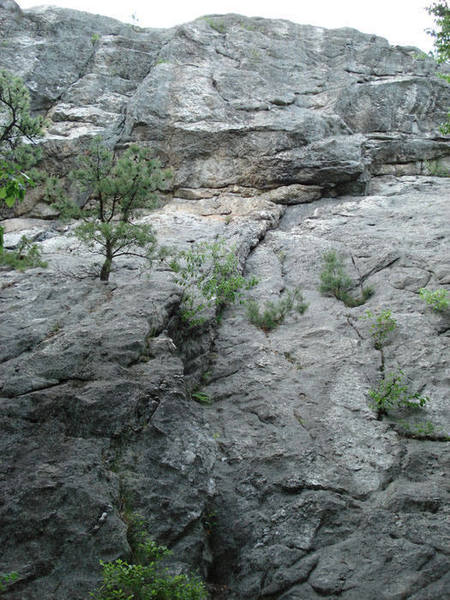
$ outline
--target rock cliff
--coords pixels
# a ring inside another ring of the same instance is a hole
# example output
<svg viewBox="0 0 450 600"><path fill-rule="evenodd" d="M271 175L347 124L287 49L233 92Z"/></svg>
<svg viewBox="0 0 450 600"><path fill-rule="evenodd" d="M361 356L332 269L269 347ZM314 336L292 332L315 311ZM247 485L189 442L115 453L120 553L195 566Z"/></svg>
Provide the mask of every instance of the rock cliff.
<svg viewBox="0 0 450 600"><path fill-rule="evenodd" d="M331 30L234 15L208 17L168 30L141 29L98 16L50 7L21 11L12 0L0 0L0 65L22 75L32 93L33 108L50 119L44 145L48 166L63 175L82 146L97 133L119 148L134 140L152 146L175 171L173 198L160 210L142 218L154 224L160 241L171 248L186 248L194 241L223 238L237 247L243 271L260 279L251 295L262 301L280 298L285 290L299 285L309 306L304 316L289 316L279 328L266 333L249 323L243 305L227 309L219 325L212 318L192 337L179 327L180 292L163 263L148 275L134 258L117 260L108 286L87 276L94 258L77 245L72 226L28 216L4 220L6 246L13 248L24 232L37 242L50 266L21 273L1 270L0 425L0 572L18 571L19 578L3 595L8 600L86 600L100 579L99 561L128 556L127 514L142 513L154 538L174 549L173 570L198 570L210 584L212 599L343 600L438 600L449 589L448 470L449 313L435 313L419 298L418 289L450 286L448 179L429 175L448 166L448 140L437 133L448 109L449 86L436 76L436 64L413 48L390 47L385 40L349 29ZM380 421L368 404L368 390L378 382L381 370L403 370L413 390L431 398L420 414L395 414ZM354 283L372 285L376 292L364 306L351 308L318 292L322 255L331 248L341 252ZM398 324L382 353L373 347L365 310L390 309ZM213 401L208 407L193 401L190 392L197 387ZM414 422L427 428L417 434Z"/></svg>

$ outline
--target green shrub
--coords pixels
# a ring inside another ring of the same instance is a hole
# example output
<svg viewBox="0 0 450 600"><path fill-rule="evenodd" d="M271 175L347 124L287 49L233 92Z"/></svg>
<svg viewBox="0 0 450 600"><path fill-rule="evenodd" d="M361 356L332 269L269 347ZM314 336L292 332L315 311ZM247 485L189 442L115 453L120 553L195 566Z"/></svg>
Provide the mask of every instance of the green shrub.
<svg viewBox="0 0 450 600"><path fill-rule="evenodd" d="M207 24L213 29L219 33L225 33L226 29L226 28L225 24L217 19L214 19L210 17L205 17L204 19Z"/></svg>
<svg viewBox="0 0 450 600"><path fill-rule="evenodd" d="M450 302L449 295L446 289L442 288L434 291L422 288L418 291L420 296L434 311L443 311L449 308Z"/></svg>
<svg viewBox="0 0 450 600"><path fill-rule="evenodd" d="M192 399L193 399L197 402L204 405L211 405L213 402L209 395L203 392L198 391L192 393Z"/></svg>
<svg viewBox="0 0 450 600"><path fill-rule="evenodd" d="M424 161L424 165L426 173L431 176L442 177L449 177L450 173L448 169L440 164L439 160L431 160L429 161Z"/></svg>
<svg viewBox="0 0 450 600"><path fill-rule="evenodd" d="M349 275L345 272L343 260L341 256L337 254L336 250L332 250L325 253L322 258L323 262L323 267L320 276L320 284L319 289L322 294L328 296L333 296L344 303L347 307L354 307L364 304L374 293L373 288L369 287L363 288L361 296L355 297L350 294L350 290L353 286L353 282Z"/></svg>
<svg viewBox="0 0 450 600"><path fill-rule="evenodd" d="M175 274L175 280L183 292L181 313L182 319L191 326L199 325L205 321L205 310L209 307L215 307L217 316L220 317L225 307L232 304L243 301L243 291L252 288L257 282L256 278L246 279L241 273L238 257L234 247L227 249L223 239L212 243L204 242L196 244L191 250L180 252L177 258L169 264Z"/></svg>
<svg viewBox="0 0 450 600"><path fill-rule="evenodd" d="M418 393L411 393L409 390L407 379L403 372L399 371L390 373L379 383L377 388L370 389L368 393L370 399L369 406L376 411L378 417L388 414L388 410L399 408L408 408L415 409L424 407L429 400L428 396L422 396Z"/></svg>
<svg viewBox="0 0 450 600"><path fill-rule="evenodd" d="M411 423L404 421L400 421L398 424L400 428L400 433L407 437L418 439L436 438L440 436L432 422L428 421L422 422ZM442 436L443 439L445 436Z"/></svg>
<svg viewBox="0 0 450 600"><path fill-rule="evenodd" d="M4 574L0 574L0 593L6 590L6 587L13 583L18 579L18 573L16 572L9 572L11 573Z"/></svg>
<svg viewBox="0 0 450 600"><path fill-rule="evenodd" d="M270 301L265 303L264 309L261 310L257 302L253 300L249 301L247 307L247 315L251 323L267 332L272 330L284 322L284 320L288 313L294 310L300 314L302 314L307 310L308 304L304 302L300 289L296 288L293 290L289 290L286 295L276 302Z"/></svg>
<svg viewBox="0 0 450 600"><path fill-rule="evenodd" d="M0 247L0 265L9 267L17 270L22 271L28 268L39 267L46 267L47 263L41 259L41 254L37 245L32 243L26 236L22 236L21 240L16 250L12 251L8 251Z"/></svg>
<svg viewBox="0 0 450 600"><path fill-rule="evenodd" d="M181 574L173 576L158 564L163 559L172 553L166 548L155 543L143 530L139 531L135 529L144 522L137 514L135 521L130 524L134 528L130 541L136 563L132 564L120 559L109 562L100 561L103 571L103 581L101 586L90 596L96 600L204 600L208 597L205 586L199 577Z"/></svg>
<svg viewBox="0 0 450 600"><path fill-rule="evenodd" d="M364 319L370 319L372 322L370 326L370 331L372 339L373 339L374 347L379 350L384 346L391 332L395 330L397 323L395 319L393 318L390 310L384 310L379 313L374 313L368 310L363 318Z"/></svg>
<svg viewBox="0 0 450 600"><path fill-rule="evenodd" d="M375 290L370 286L366 286L368 287L363 288L361 295L355 297L348 293L344 294L342 298L340 298L344 303L348 307L356 307L365 304L369 298L373 296Z"/></svg>

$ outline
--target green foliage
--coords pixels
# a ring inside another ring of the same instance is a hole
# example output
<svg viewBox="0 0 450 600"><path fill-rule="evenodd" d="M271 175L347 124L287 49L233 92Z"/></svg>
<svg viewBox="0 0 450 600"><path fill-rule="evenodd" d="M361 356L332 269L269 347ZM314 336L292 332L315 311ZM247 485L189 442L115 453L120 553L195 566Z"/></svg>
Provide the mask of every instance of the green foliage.
<svg viewBox="0 0 450 600"><path fill-rule="evenodd" d="M294 310L300 314L302 314L307 310L308 304L304 302L300 289L296 288L293 290L289 290L281 299L276 302L270 301L265 303L264 309L262 311L256 301L252 300L248 302L247 309L247 315L250 322L261 329L266 332L273 330L283 322L288 313Z"/></svg>
<svg viewBox="0 0 450 600"><path fill-rule="evenodd" d="M0 247L0 265L9 267L17 270L22 271L28 268L39 267L46 267L48 263L42 261L40 252L36 244L32 244L30 240L26 236L22 236L21 240L16 250L12 251L6 251L4 248Z"/></svg>
<svg viewBox="0 0 450 600"><path fill-rule="evenodd" d="M441 165L438 160L434 160L430 161L425 161L424 164L427 174L438 177L450 177L450 172L446 168Z"/></svg>
<svg viewBox="0 0 450 600"><path fill-rule="evenodd" d="M438 63L449 63L450 59L450 11L447 0L442 0L437 2L433 2L427 9L429 13L434 17L435 25L435 29L427 31L434 39L435 57ZM445 135L450 134L450 111L447 116L447 121L441 125L440 132ZM448 75L444 75L444 78L449 82Z"/></svg>
<svg viewBox="0 0 450 600"><path fill-rule="evenodd" d="M217 32L222 34L226 32L226 28L225 24L221 21L217 19L214 19L210 17L204 17L204 19L209 26Z"/></svg>
<svg viewBox="0 0 450 600"><path fill-rule="evenodd" d="M157 564L171 553L165 546L160 546L149 537L144 530L135 529L133 541L134 547L133 554L135 562L131 564L120 559L110 562L100 561L103 571L103 584L90 596L96 600L205 600L207 596L206 588L201 580L197 576L177 575L170 575L167 570ZM132 527L136 528L143 524L143 519L137 515Z"/></svg>
<svg viewBox="0 0 450 600"><path fill-rule="evenodd" d="M448 112L447 117L447 121L441 125L439 129L442 134L445 135L450 135L450 112ZM448 176L448 175L449 174L445 175Z"/></svg>
<svg viewBox="0 0 450 600"><path fill-rule="evenodd" d="M71 173L71 177L77 182L82 192L89 194L88 202L81 208L63 196L55 204L63 217L77 217L85 221L75 229L75 234L92 252L101 254L105 257L100 276L101 280L108 281L113 259L120 256L129 255L151 259L154 255L156 247L156 238L151 225L137 224L132 222L137 210L143 208L152 209L158 206L157 190L165 189L172 172L162 169L159 161L151 156L151 151L133 144L119 157L104 146L100 138L96 138L79 162L79 168Z"/></svg>
<svg viewBox="0 0 450 600"><path fill-rule="evenodd" d="M432 291L425 288L420 288L419 293L420 297L434 310L440 312L444 311L448 309L450 305L450 301L449 294L447 290L443 288Z"/></svg>
<svg viewBox="0 0 450 600"><path fill-rule="evenodd" d="M430 57L429 56L428 54L422 51L421 51L413 53L413 56L415 60L425 60Z"/></svg>
<svg viewBox="0 0 450 600"><path fill-rule="evenodd" d="M450 61L450 11L447 0L442 0L437 2L433 2L427 9L428 13L434 17L435 25L436 28L427 32L434 37L435 57L439 63L444 63Z"/></svg>
<svg viewBox="0 0 450 600"><path fill-rule="evenodd" d="M91 37L91 42L93 46L96 46L98 43L100 39L100 35L97 33L93 33Z"/></svg>
<svg viewBox="0 0 450 600"><path fill-rule="evenodd" d="M18 172L13 168L11 168L11 164L5 161L0 161L0 200L3 200L8 207L12 207L16 201L21 201L24 197L27 184L31 179L24 173Z"/></svg>
<svg viewBox="0 0 450 600"><path fill-rule="evenodd" d="M29 94L22 80L3 69L0 69L0 203L3 202L9 207L13 206L15 202L23 200L26 188L33 184L31 177L25 172L39 159L39 153L33 145L35 138L41 135L44 122L41 117L32 117L30 113L30 101ZM3 228L0 226L0 249L3 249ZM31 143L24 144L24 139Z"/></svg>
<svg viewBox="0 0 450 600"><path fill-rule="evenodd" d="M17 572L9 572L11 573L4 574L0 574L0 593L6 590L6 587L13 583L17 580L19 576Z"/></svg>
<svg viewBox="0 0 450 600"><path fill-rule="evenodd" d="M127 498L125 510L122 516L127 525L127 539L132 552L131 558L134 563L143 564L147 562L151 562L160 560L170 554L169 550L150 539L146 530L146 526L145 519L139 514L132 512L129 504L132 502Z"/></svg>
<svg viewBox="0 0 450 600"><path fill-rule="evenodd" d="M424 407L429 400L428 396L422 396L418 393L410 393L408 383L406 377L400 369L399 371L387 374L384 379L380 381L377 388L371 388L368 393L370 400L369 404L371 408L375 410L378 416L387 415L389 410L399 408L407 408L416 409Z"/></svg>
<svg viewBox="0 0 450 600"><path fill-rule="evenodd" d="M323 267L320 276L321 283L319 289L322 294L328 296L333 296L342 301L347 307L354 307L365 303L374 293L373 288L369 287L362 288L361 297L355 297L351 295L349 291L353 286L352 280L345 271L342 257L334 250L324 253L322 258L323 262Z"/></svg>
<svg viewBox="0 0 450 600"><path fill-rule="evenodd" d="M401 429L401 433L407 437L419 439L436 438L437 434L436 429L432 422L428 421L422 422L410 423L406 421L400 421L399 425Z"/></svg>
<svg viewBox="0 0 450 600"><path fill-rule="evenodd" d="M241 27L251 32L258 31L259 29L256 25L248 21L244 21L242 19L239 23Z"/></svg>
<svg viewBox="0 0 450 600"><path fill-rule="evenodd" d="M42 117L32 117L30 113L30 100L28 91L20 78L13 75L4 69L0 69L0 148L3 153L6 145L9 149L13 150L22 145L24 137L31 142L41 134L44 121Z"/></svg>
<svg viewBox="0 0 450 600"><path fill-rule="evenodd" d="M80 218L81 214L80 208L69 200L61 181L58 177L46 174L43 180L44 191L43 198L45 202L60 212L60 218L67 219Z"/></svg>
<svg viewBox="0 0 450 600"><path fill-rule="evenodd" d="M370 331L372 339L373 339L374 347L379 350L385 345L390 333L394 331L397 325L396 321L392 316L391 310L383 310L378 313L374 313L371 311L367 311L363 319L367 319L371 320Z"/></svg>
<svg viewBox="0 0 450 600"><path fill-rule="evenodd" d="M192 393L192 399L193 399L199 403L205 405L210 405L214 402L213 401L208 394L199 391Z"/></svg>
<svg viewBox="0 0 450 600"><path fill-rule="evenodd" d="M246 279L241 273L238 257L234 246L227 250L224 239L213 242L204 242L195 244L191 250L180 252L177 258L172 261L170 265L175 275L175 281L183 289L182 310L181 315L183 320L191 326L199 325L205 321L205 310L209 307L215 307L219 318L226 306L242 301L243 291L252 288L257 282L256 278Z"/></svg>
<svg viewBox="0 0 450 600"><path fill-rule="evenodd" d="M335 250L330 250L324 254L322 258L323 262L323 268L320 275L321 284L319 288L320 292L324 295L334 296L340 299L352 286L352 280L345 271L342 258L337 254Z"/></svg>

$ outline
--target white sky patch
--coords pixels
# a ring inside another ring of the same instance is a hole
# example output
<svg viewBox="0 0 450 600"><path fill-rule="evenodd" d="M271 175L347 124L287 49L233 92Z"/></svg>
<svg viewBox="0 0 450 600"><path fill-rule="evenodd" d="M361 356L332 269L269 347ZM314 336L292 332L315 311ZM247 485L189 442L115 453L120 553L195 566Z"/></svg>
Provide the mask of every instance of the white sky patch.
<svg viewBox="0 0 450 600"><path fill-rule="evenodd" d="M426 6L431 5L431 0L243 0L189 0L162 0L150 3L146 0L113 1L109 0L55 0L51 2L39 2L39 0L18 0L18 4L24 9L39 5L48 4L105 15L127 22L133 22L133 14L137 20L137 24L143 27L165 28L188 22L208 14L218 14L235 13L247 16L287 19L300 24L309 24L329 28L352 27L366 33L376 34L388 39L391 44L415 46L427 52L432 48L432 38L424 32L433 26L433 21L426 11Z"/></svg>

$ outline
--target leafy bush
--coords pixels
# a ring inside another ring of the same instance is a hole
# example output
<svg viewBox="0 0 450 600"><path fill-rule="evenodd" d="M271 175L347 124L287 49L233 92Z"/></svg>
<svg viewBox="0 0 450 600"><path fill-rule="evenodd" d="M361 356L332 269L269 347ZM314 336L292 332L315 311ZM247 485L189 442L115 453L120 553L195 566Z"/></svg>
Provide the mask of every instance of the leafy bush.
<svg viewBox="0 0 450 600"><path fill-rule="evenodd" d="M4 574L0 574L0 593L6 590L6 586L7 586L12 583L18 579L18 573L16 572L12 572L10 573Z"/></svg>
<svg viewBox="0 0 450 600"><path fill-rule="evenodd" d="M257 282L256 278L246 279L241 273L238 257L234 247L227 249L224 240L219 240L211 243L207 242L198 243L190 250L180 252L177 258L171 261L170 265L175 274L175 281L183 289L182 308L181 316L183 320L191 326L199 325L205 321L205 310L209 307L215 307L219 318L226 306L238 302L242 302L243 291L252 288Z"/></svg>
<svg viewBox="0 0 450 600"><path fill-rule="evenodd" d="M143 531L132 530L130 542L132 546L135 565L119 559L109 562L100 561L103 571L103 584L90 596L96 600L205 600L207 596L206 588L200 578L182 574L173 576L168 573L167 569L162 568L158 563L172 553L166 547L160 546L155 542ZM142 523L142 519L138 516L132 524L132 528Z"/></svg>
<svg viewBox="0 0 450 600"><path fill-rule="evenodd" d="M21 240L16 250L12 251L7 251L0 247L0 265L7 266L20 271L30 268L37 267L46 267L48 263L42 261L40 252L36 244L32 244L30 240L26 236L22 236Z"/></svg>
<svg viewBox="0 0 450 600"><path fill-rule="evenodd" d="M353 286L353 282L349 275L345 272L343 260L341 256L337 254L336 250L332 250L325 253L322 258L323 262L323 267L320 276L321 283L319 289L322 294L328 296L333 296L344 303L347 307L354 307L365 303L368 298L372 296L374 292L371 287L362 288L361 297L355 297L350 294L350 290Z"/></svg>
<svg viewBox="0 0 450 600"><path fill-rule="evenodd" d="M372 320L370 327L370 331L375 348L379 350L384 346L391 332L395 330L397 323L393 317L391 311L386 309L377 314L368 310L363 318Z"/></svg>
<svg viewBox="0 0 450 600"><path fill-rule="evenodd" d="M262 311L256 301L250 300L247 306L247 315L250 322L261 329L266 332L273 330L283 322L288 313L294 310L300 314L302 314L307 310L308 304L304 302L300 289L296 289L287 291L286 295L276 302L270 301L265 303L264 309Z"/></svg>
<svg viewBox="0 0 450 600"><path fill-rule="evenodd" d="M434 291L422 288L418 291L420 296L434 311L443 311L449 309L450 302L449 295L446 289L442 288Z"/></svg>
<svg viewBox="0 0 450 600"><path fill-rule="evenodd" d="M157 190L165 189L172 172L162 169L159 161L153 158L149 149L132 144L118 159L115 154L104 146L100 138L96 138L79 162L80 167L71 174L72 178L77 181L81 190L89 195L88 201L83 209L64 197L56 206L63 216L80 218L84 222L75 229L75 234L92 252L102 254L105 258L100 275L101 281L108 281L113 259L120 256L128 255L151 259L154 255L156 248L156 238L151 226L146 224L136 224L132 222L137 210L141 208L154 209L158 204Z"/></svg>
<svg viewBox="0 0 450 600"><path fill-rule="evenodd" d="M429 400L428 396L422 396L418 393L410 393L407 379L403 372L400 370L389 374L379 383L378 388L373 388L369 390L368 394L370 398L369 406L376 411L378 417L388 414L388 410L399 408L410 408L415 409L424 407Z"/></svg>

